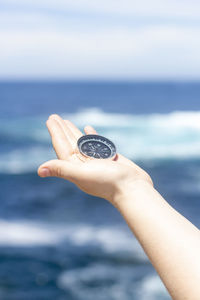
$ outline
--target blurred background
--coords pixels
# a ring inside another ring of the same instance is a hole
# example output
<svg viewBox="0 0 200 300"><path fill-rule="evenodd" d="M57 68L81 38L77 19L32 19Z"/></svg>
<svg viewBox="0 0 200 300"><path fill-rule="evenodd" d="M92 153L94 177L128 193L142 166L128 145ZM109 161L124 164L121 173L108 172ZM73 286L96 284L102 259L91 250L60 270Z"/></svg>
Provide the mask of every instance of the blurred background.
<svg viewBox="0 0 200 300"><path fill-rule="evenodd" d="M155 186L171 205L196 225L200 226L200 57L200 1L171 0L161 1L155 0L125 1L51 0L0 0L0 224L0 299L7 300L147 300L163 300L170 299L164 287L140 246L117 211L104 200L86 195L69 182L56 178L42 179L37 176L37 168L42 162L55 157L45 124L49 114L57 113L73 122L81 129L88 124L93 125L99 133L113 140L117 146L119 152L136 162L152 176Z"/></svg>

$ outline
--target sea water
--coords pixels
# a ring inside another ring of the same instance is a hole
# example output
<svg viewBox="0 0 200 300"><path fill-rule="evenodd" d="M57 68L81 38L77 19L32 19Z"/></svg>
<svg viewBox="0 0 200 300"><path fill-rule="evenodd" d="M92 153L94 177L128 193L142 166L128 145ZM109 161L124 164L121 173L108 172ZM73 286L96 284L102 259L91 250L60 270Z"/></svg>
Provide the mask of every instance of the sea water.
<svg viewBox="0 0 200 300"><path fill-rule="evenodd" d="M90 124L101 134L109 138L116 144L118 151L144 168L151 176L156 187L169 203L197 226L200 225L200 83L184 83L68 82L2 82L0 86L0 235L0 299L7 300L88 300L92 299L101 300L161 300L170 299L163 285L140 246L115 208L104 200L87 195L70 183L58 178L39 178L36 172L39 165L49 159L55 158L45 122L50 113L59 113L64 118L73 121L82 131L84 126Z"/></svg>

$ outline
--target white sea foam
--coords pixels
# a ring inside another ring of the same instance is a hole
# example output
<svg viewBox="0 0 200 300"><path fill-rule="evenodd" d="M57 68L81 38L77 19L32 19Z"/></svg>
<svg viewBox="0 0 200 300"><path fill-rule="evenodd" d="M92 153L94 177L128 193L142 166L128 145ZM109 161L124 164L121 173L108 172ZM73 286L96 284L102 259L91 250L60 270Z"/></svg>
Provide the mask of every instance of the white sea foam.
<svg viewBox="0 0 200 300"><path fill-rule="evenodd" d="M35 224L31 222L23 221L8 221L0 219L0 246L26 246L43 245L54 244L59 241L60 237L60 234L58 234L57 230L49 230L51 229L42 224Z"/></svg>
<svg viewBox="0 0 200 300"><path fill-rule="evenodd" d="M163 284L157 275L148 275L140 281L134 279L137 277L137 271L132 264L126 265L114 265L107 263L93 263L88 266L63 272L58 279L58 285L63 289L70 290L71 292L77 300L94 299L94 294L96 300L116 299L123 300L121 299L152 300L167 300L171 299L168 294Z"/></svg>
<svg viewBox="0 0 200 300"><path fill-rule="evenodd" d="M175 112L168 114L132 115L130 114L105 113L97 108L92 108L75 113L64 114L63 117L72 121L82 129L85 125L90 124L95 127L100 134L106 136L114 141L119 152L134 160L151 160L155 161L161 159L181 159L200 158L200 112ZM16 141L32 141L31 145L27 144L26 148L13 144L13 149L7 152L0 153L0 173L19 173L36 171L38 165L44 161L55 157L50 150L50 140L47 130L40 124L45 123L45 118L40 117L30 120L15 120L13 124L7 123L0 123L0 135L7 137L11 140Z"/></svg>
<svg viewBox="0 0 200 300"><path fill-rule="evenodd" d="M132 278L129 267L113 266L114 265L96 263L85 267L63 272L58 279L58 286L65 290L71 291L72 295L78 300L93 300L95 295L95 300L117 299L115 300L127 299L128 292L128 287ZM132 289L134 289L133 284L132 285Z"/></svg>
<svg viewBox="0 0 200 300"><path fill-rule="evenodd" d="M134 257L141 261L146 261L147 259L145 254L138 242L135 240L130 232L121 228L111 227L99 227L91 226L81 225L70 229L70 239L75 245L79 246L83 246L89 244L98 246L108 253L115 254L123 253L126 254L126 258L135 256Z"/></svg>
<svg viewBox="0 0 200 300"><path fill-rule="evenodd" d="M63 117L71 119L74 122L79 126L87 125L88 123L95 126L106 127L133 127L137 128L140 127L152 130L151 128L147 128L147 123L148 123L156 127L169 129L172 128L173 130L177 128L183 130L181 129L187 128L196 129L200 130L200 111L175 111L171 113L165 114L159 114L139 115L127 114L111 113L107 113L98 108L89 108L78 112L73 114L64 114Z"/></svg>
<svg viewBox="0 0 200 300"><path fill-rule="evenodd" d="M47 160L55 158L55 156L52 152L52 150L45 148L47 147L38 146L34 146L36 147L31 147L29 148L12 150L12 151L6 153L2 153L0 156L0 171L1 173L16 174L26 173L34 171L35 172L41 163L46 161Z"/></svg>
<svg viewBox="0 0 200 300"><path fill-rule="evenodd" d="M0 222L0 246L8 245L11 246L28 246L47 245L49 244L56 245L63 242L67 242L77 247L88 246L96 246L104 252L111 255L122 255L126 254L126 258L134 258L140 261L147 261L147 258L138 242L127 229L110 226L106 227L83 224L67 225L69 224L60 224L52 225L45 223L32 222L24 220L16 221L9 221L1 219Z"/></svg>

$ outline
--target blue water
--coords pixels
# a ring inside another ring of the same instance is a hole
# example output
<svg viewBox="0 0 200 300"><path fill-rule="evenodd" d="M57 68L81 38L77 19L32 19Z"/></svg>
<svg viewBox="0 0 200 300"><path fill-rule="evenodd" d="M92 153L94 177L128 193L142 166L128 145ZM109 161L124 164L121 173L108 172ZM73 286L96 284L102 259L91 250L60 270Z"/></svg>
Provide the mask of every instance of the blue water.
<svg viewBox="0 0 200 300"><path fill-rule="evenodd" d="M103 200L89 196L80 191L72 184L63 180L54 178L44 179L39 178L36 173L37 167L44 161L55 157L45 124L48 114L58 113L72 121L81 129L88 124L95 126L99 133L112 139L120 152L133 160L149 172L152 177L156 187L168 202L196 225L200 226L200 83L143 83L67 82L14 82L1 82L0 87L0 262L0 299L9 300L65 300L119 300L161 300L170 299L155 271L120 215L110 204Z"/></svg>

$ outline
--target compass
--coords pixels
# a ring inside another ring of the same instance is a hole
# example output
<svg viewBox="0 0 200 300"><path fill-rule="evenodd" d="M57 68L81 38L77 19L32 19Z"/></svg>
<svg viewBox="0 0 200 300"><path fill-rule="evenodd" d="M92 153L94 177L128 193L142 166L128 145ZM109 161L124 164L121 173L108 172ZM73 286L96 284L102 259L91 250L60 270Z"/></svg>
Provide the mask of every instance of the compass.
<svg viewBox="0 0 200 300"><path fill-rule="evenodd" d="M114 144L108 139L102 136L98 135L92 135L88 134L90 135L85 135L80 138L77 142L78 148L81 154L85 156L90 157L97 159L106 159L114 157L116 154L116 148Z"/></svg>

